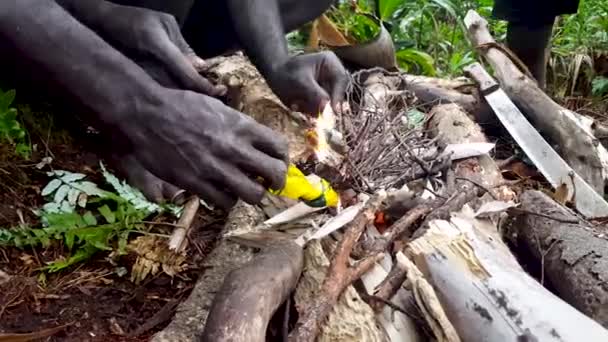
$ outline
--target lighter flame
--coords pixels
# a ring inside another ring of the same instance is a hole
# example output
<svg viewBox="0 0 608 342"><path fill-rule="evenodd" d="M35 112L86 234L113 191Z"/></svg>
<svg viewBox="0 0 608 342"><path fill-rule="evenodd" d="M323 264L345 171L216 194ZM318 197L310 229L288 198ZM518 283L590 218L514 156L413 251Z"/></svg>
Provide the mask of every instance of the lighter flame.
<svg viewBox="0 0 608 342"><path fill-rule="evenodd" d="M328 103L322 112L317 119L315 123L315 130L317 141L317 143L314 149L315 155L320 162L324 162L328 160L331 156L330 152L331 148L328 142L328 133L332 131L335 127L335 115L331 107Z"/></svg>

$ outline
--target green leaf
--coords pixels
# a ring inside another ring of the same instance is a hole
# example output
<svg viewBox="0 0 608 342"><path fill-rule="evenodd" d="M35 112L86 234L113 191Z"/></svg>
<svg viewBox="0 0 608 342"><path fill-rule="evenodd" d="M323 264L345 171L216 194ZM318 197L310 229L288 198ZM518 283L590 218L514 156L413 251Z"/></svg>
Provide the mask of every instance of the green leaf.
<svg viewBox="0 0 608 342"><path fill-rule="evenodd" d="M42 208L44 212L53 214L55 213L59 213L61 209L60 207L60 203L57 203L51 202L43 205Z"/></svg>
<svg viewBox="0 0 608 342"><path fill-rule="evenodd" d="M66 183L71 183L82 179L86 177L86 175L79 173L74 173L68 172L63 176L62 175L61 180Z"/></svg>
<svg viewBox="0 0 608 342"><path fill-rule="evenodd" d="M124 231L119 233L118 238L118 255L123 255L127 254L126 249L126 247L128 243L129 232L128 231Z"/></svg>
<svg viewBox="0 0 608 342"><path fill-rule="evenodd" d="M44 230L40 229L32 229L31 232L35 235L42 245L45 248L50 246L50 239L46 232Z"/></svg>
<svg viewBox="0 0 608 342"><path fill-rule="evenodd" d="M602 96L608 94L608 77L600 76L593 78L592 85L592 92L594 96Z"/></svg>
<svg viewBox="0 0 608 342"><path fill-rule="evenodd" d="M72 250L74 245L75 237L76 237L74 232L72 231L68 231L65 235L64 239L65 241L66 247L70 250Z"/></svg>
<svg viewBox="0 0 608 342"><path fill-rule="evenodd" d="M379 16L383 21L387 21L391 19L397 10L404 6L406 1L402 0L378 0L378 11Z"/></svg>
<svg viewBox="0 0 608 342"><path fill-rule="evenodd" d="M67 268L75 264L88 259L94 255L98 250L92 246L85 246L85 248L78 249L71 257L66 260L57 260L50 263L44 268L51 273L58 272Z"/></svg>
<svg viewBox="0 0 608 342"><path fill-rule="evenodd" d="M59 203L63 201L66 197L70 189L70 186L65 184L59 187L55 193L54 198L54 202Z"/></svg>
<svg viewBox="0 0 608 342"><path fill-rule="evenodd" d="M46 196L51 194L52 193L60 187L62 183L59 179L54 179L46 185L43 189L41 193L42 196Z"/></svg>
<svg viewBox="0 0 608 342"><path fill-rule="evenodd" d="M436 75L436 70L434 66L434 61L432 57L428 54L424 52L414 49L406 49L397 52L396 55L398 61L400 65L407 69L413 64L418 67L423 75L432 76Z"/></svg>
<svg viewBox="0 0 608 342"><path fill-rule="evenodd" d="M102 190L94 183L86 181L81 182L72 184L73 187L85 193L86 195L91 196L95 196L104 197L106 194L106 192Z"/></svg>
<svg viewBox="0 0 608 342"><path fill-rule="evenodd" d="M68 199L68 201L72 206L76 206L78 198L78 196L80 193L80 191L76 189L72 188L68 193L67 197Z"/></svg>
<svg viewBox="0 0 608 342"><path fill-rule="evenodd" d="M426 114L416 109L413 109L407 112L408 124L412 127L417 127L421 126L424 121L426 117Z"/></svg>
<svg viewBox="0 0 608 342"><path fill-rule="evenodd" d="M9 90L3 94L2 95L0 90L0 110L7 109L11 105L15 98L16 94L15 90Z"/></svg>
<svg viewBox="0 0 608 342"><path fill-rule="evenodd" d="M449 13L452 17L453 18L458 18L459 16L457 12L457 7L455 4L448 0L430 0L438 7L444 10Z"/></svg>
<svg viewBox="0 0 608 342"><path fill-rule="evenodd" d="M83 219L87 225L88 226L96 226L97 224L97 220L93 214L89 211L88 211L83 215Z"/></svg>
<svg viewBox="0 0 608 342"><path fill-rule="evenodd" d="M116 222L116 217L115 215L107 205L101 206L103 207L98 208L98 210L103 217L104 217L107 222L111 224Z"/></svg>

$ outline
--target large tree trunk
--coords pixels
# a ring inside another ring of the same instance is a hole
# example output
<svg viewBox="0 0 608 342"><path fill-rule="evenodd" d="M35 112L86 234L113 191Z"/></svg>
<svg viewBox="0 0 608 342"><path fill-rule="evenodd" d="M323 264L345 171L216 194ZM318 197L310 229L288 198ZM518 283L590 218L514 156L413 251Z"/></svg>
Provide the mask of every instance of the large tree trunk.
<svg viewBox="0 0 608 342"><path fill-rule="evenodd" d="M578 218L567 209L554 201L544 193L530 190L523 193L521 197L521 208L529 212L547 215L547 217L523 213L513 224L514 231L529 253L541 267L541 279L547 279L559 296L604 326L608 329L608 242L605 227L595 227L581 221L579 224L565 223L567 221L576 222Z"/></svg>
<svg viewBox="0 0 608 342"><path fill-rule="evenodd" d="M590 341L597 342L608 341L608 331L598 324L545 289L522 269L496 232L496 227L487 220L476 219L472 210L466 208L460 214L454 213L451 221L435 220L430 223L430 227L423 236L410 243L407 253L434 288L448 317L463 341L471 342L502 341L552 341L567 342Z"/></svg>

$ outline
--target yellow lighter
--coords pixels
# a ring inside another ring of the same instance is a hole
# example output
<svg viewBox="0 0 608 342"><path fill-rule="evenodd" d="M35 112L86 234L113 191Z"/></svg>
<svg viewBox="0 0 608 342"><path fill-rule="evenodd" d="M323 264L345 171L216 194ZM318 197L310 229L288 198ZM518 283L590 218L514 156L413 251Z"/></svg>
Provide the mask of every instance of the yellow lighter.
<svg viewBox="0 0 608 342"><path fill-rule="evenodd" d="M279 190L268 189L270 193L279 196L281 196L297 200L301 200L308 205L312 207L337 207L339 204L339 197L336 192L326 180L316 176L312 177L306 177L294 164L289 164L287 172L285 186Z"/></svg>

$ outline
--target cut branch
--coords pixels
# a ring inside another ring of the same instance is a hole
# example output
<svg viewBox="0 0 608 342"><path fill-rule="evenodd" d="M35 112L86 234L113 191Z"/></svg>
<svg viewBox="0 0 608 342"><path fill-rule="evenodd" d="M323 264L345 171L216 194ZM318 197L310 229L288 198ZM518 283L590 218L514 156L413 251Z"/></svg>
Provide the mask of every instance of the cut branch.
<svg viewBox="0 0 608 342"><path fill-rule="evenodd" d="M268 323L275 312L295 288L303 267L303 249L293 242L284 242L264 250L249 263L230 272L226 277L213 302L205 328L200 341L265 342Z"/></svg>

